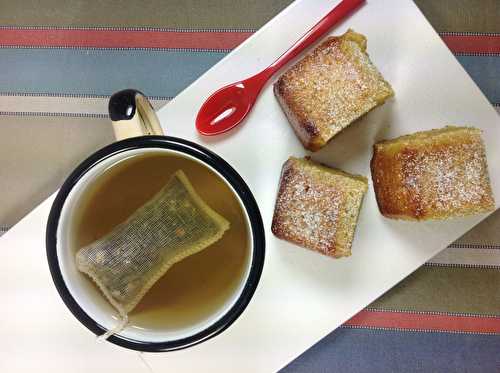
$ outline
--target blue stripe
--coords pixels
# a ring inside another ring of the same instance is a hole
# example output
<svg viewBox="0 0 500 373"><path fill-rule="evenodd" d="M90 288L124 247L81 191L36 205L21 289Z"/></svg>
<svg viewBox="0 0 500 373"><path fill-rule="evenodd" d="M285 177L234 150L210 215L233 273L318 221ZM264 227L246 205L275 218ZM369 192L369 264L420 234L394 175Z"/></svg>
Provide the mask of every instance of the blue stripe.
<svg viewBox="0 0 500 373"><path fill-rule="evenodd" d="M372 372L480 372L484 373L500 371L500 336L494 335L484 335L422 332L405 332L380 330L340 328L333 332L283 369L282 373L305 372Z"/></svg>
<svg viewBox="0 0 500 373"><path fill-rule="evenodd" d="M500 56L456 56L457 59L490 101L493 103L500 103Z"/></svg>
<svg viewBox="0 0 500 373"><path fill-rule="evenodd" d="M0 91L16 93L29 92L44 92L54 94L76 94L109 95L120 89L133 87L139 89L149 96L166 97L173 97L221 59L226 53L212 52L159 51L107 50L47 49L4 49L0 49Z"/></svg>
<svg viewBox="0 0 500 373"><path fill-rule="evenodd" d="M0 91L15 93L38 92L53 94L72 94L109 95L117 90L129 87L135 87L142 90L149 96L164 97L173 97L227 54L223 52L195 52L166 50L160 51L84 49L0 48ZM459 61L491 102L500 104L500 56L456 56Z"/></svg>

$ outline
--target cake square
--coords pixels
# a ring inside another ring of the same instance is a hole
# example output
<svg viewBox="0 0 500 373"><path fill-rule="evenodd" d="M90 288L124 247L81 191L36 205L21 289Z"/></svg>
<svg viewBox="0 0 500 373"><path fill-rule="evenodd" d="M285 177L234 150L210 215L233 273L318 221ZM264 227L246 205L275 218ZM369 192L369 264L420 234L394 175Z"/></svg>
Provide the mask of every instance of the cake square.
<svg viewBox="0 0 500 373"><path fill-rule="evenodd" d="M296 134L305 148L315 152L322 147L338 133L360 117L381 104L394 95L392 88L372 63L366 51L367 42L365 36L350 30L341 36L328 38L280 77L274 85L274 93Z"/></svg>
<svg viewBox="0 0 500 373"><path fill-rule="evenodd" d="M351 255L351 246L363 197L367 190L367 179L361 176L351 175L339 170L330 168L316 163L308 159L300 159L292 157L287 160L283 166L272 224L272 231L277 237L329 256L337 258Z"/></svg>
<svg viewBox="0 0 500 373"><path fill-rule="evenodd" d="M444 219L453 217L470 215L494 210L495 204L489 178L485 149L480 130L474 128L448 126L441 129L419 132L375 144L371 167L373 183L379 208L383 215L390 218L412 220Z"/></svg>

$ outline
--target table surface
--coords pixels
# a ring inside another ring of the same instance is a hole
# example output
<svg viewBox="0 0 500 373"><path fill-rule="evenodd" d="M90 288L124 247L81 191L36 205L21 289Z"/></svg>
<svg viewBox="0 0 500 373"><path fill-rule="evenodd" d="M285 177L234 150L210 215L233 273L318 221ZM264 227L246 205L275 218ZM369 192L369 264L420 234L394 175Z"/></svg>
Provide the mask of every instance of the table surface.
<svg viewBox="0 0 500 373"><path fill-rule="evenodd" d="M120 6L120 2L97 2L91 7L88 2L52 0L33 4L10 2L1 3L0 22L0 147L2 165L0 172L0 225L6 230L56 189L69 170L86 154L112 141L112 133L106 113L107 99L113 91L126 87L137 87L153 99L159 108L289 3L289 1L218 1L209 6L203 1L189 1L183 5L153 1L147 4ZM332 333L288 366L284 371L309 371L346 369L350 371L385 370L413 370L495 371L499 369L500 331L500 213L497 212L343 326ZM445 1L418 0L417 4L428 18L460 62L495 106L500 106L500 10L495 0L478 2L473 0Z"/></svg>

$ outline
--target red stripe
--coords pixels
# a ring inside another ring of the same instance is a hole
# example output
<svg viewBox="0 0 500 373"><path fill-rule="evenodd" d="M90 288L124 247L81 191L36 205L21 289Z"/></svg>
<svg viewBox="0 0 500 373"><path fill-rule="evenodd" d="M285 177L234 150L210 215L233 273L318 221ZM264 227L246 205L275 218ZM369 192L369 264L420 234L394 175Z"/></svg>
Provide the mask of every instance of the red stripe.
<svg viewBox="0 0 500 373"><path fill-rule="evenodd" d="M484 35L479 36L469 35L463 35L459 36L451 35L443 35L442 37L445 42L450 50L454 53L500 53L500 35L492 35L488 36Z"/></svg>
<svg viewBox="0 0 500 373"><path fill-rule="evenodd" d="M125 48L129 48L200 49L233 49L250 36L251 32L222 32L200 31L186 32L164 31L104 30L96 30L88 29L82 30L60 29L7 29L0 29L0 46L39 47ZM442 35L443 39L453 53L500 53L500 35Z"/></svg>
<svg viewBox="0 0 500 373"><path fill-rule="evenodd" d="M179 32L163 31L83 30L45 29L41 30L6 29L1 29L0 34L0 46L41 47L81 47L86 48L90 47L101 48L168 48L207 49L233 49L250 36L251 32Z"/></svg>
<svg viewBox="0 0 500 373"><path fill-rule="evenodd" d="M426 314L402 312L382 311L371 311L363 310L344 324L348 326L384 328L443 331L480 333L500 333L500 317L461 316L434 314Z"/></svg>

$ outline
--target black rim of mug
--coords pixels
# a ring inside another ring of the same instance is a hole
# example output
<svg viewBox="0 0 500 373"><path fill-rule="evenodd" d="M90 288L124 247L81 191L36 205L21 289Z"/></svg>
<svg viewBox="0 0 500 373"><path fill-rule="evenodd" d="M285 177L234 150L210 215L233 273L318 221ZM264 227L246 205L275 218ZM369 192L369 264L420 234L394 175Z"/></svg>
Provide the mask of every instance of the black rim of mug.
<svg viewBox="0 0 500 373"><path fill-rule="evenodd" d="M186 140L168 136L142 136L128 139L113 143L97 151L81 163L69 176L60 189L53 203L48 219L46 231L46 249L49 268L56 287L62 299L68 308L79 321L96 335L100 335L108 331L86 313L72 296L63 279L57 254L57 229L62 208L68 195L72 189L87 172L99 163L112 156L128 150L144 148L163 148L178 151L193 156L217 170L232 186L240 197L248 214L253 238L253 251L249 274L245 285L239 297L231 309L220 319L200 332L185 338L171 341L159 342L147 342L134 340L118 335L111 336L108 341L120 346L138 351L151 352L171 351L186 348L207 340L217 335L229 327L241 314L249 303L257 287L263 269L265 254L265 235L262 220L258 206L250 190L242 178L227 162L217 155L201 146Z"/></svg>

